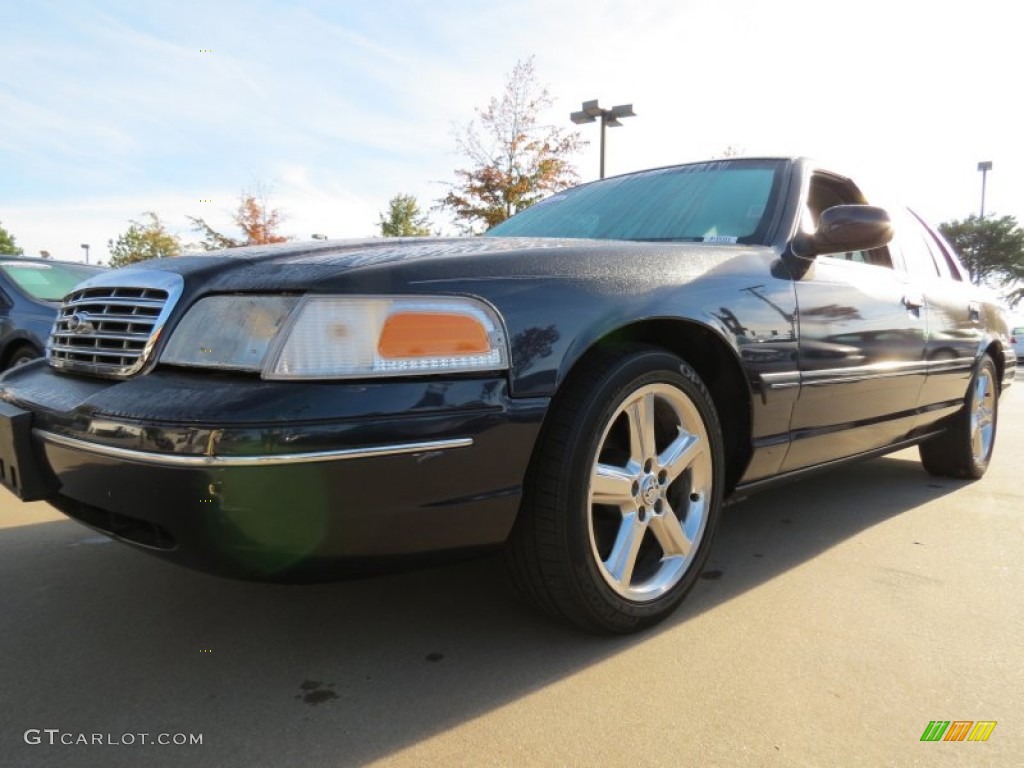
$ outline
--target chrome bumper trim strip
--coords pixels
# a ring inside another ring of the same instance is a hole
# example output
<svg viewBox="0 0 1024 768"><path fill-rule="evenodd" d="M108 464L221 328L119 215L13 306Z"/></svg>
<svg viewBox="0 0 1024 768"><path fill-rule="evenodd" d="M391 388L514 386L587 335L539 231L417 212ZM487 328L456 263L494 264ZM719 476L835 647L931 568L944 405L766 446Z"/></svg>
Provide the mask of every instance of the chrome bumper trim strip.
<svg viewBox="0 0 1024 768"><path fill-rule="evenodd" d="M307 463L379 457L446 450L473 446L473 438L459 438L312 452L269 455L180 455L149 452L103 445L34 428L33 434L42 441L68 448L127 461L171 467L248 467Z"/></svg>

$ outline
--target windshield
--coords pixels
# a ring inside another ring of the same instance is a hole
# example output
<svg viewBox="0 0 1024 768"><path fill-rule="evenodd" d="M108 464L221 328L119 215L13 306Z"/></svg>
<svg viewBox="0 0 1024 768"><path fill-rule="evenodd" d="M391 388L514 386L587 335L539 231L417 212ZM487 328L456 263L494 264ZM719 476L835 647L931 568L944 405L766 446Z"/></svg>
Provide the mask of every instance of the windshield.
<svg viewBox="0 0 1024 768"><path fill-rule="evenodd" d="M23 291L35 299L47 301L60 301L78 283L102 271L100 268L79 264L6 261L0 263L0 269Z"/></svg>
<svg viewBox="0 0 1024 768"><path fill-rule="evenodd" d="M728 160L688 165L642 172L595 182L566 190L528 208L488 231L486 236L511 236L764 244L772 211L778 198L785 160Z"/></svg>

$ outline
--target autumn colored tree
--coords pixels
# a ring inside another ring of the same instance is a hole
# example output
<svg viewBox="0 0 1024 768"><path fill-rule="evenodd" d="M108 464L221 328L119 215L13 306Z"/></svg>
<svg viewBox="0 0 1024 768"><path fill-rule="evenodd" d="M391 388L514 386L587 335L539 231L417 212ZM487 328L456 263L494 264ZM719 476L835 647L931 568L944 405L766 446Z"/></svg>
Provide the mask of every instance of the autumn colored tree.
<svg viewBox="0 0 1024 768"><path fill-rule="evenodd" d="M243 194L234 219L246 237L246 244L265 244L286 242L288 238L275 232L285 218L278 209L269 209L265 195L260 192L258 197L251 194Z"/></svg>
<svg viewBox="0 0 1024 768"><path fill-rule="evenodd" d="M471 233L494 226L546 196L578 183L578 174L568 159L585 144L579 134L541 123L542 112L553 104L546 87L538 82L534 66L534 57L517 62L507 77L501 97L493 98L485 109L476 109L476 119L456 129L456 150L468 160L469 167L454 171L458 180L440 202L440 207L452 211L465 231Z"/></svg>
<svg viewBox="0 0 1024 768"><path fill-rule="evenodd" d="M178 237L166 231L165 227L155 212L149 211L142 214L144 221L131 220L128 230L117 237L108 241L110 256L110 267L120 267L154 258L165 258L179 256L182 251L182 245Z"/></svg>
<svg viewBox="0 0 1024 768"><path fill-rule="evenodd" d="M976 283L986 282L1002 288L1012 288L1017 282L1024 279L1024 230L1013 216L1003 216L999 218L988 216L983 219L974 214L963 220L955 220L940 224L938 228L960 255L970 274L971 280ZM1017 302L1024 298L1024 290L1018 288L1010 293L1011 301Z"/></svg>
<svg viewBox="0 0 1024 768"><path fill-rule="evenodd" d="M240 196L238 206L232 218L241 231L241 237L232 237L216 231L202 217L189 217L193 230L203 235L199 245L202 250L209 251L243 246L287 242L290 238L279 234L277 230L286 217L280 210L270 208L267 194L258 184L254 192L243 190Z"/></svg>
<svg viewBox="0 0 1024 768"><path fill-rule="evenodd" d="M21 248L16 245L14 236L0 225L0 254L13 255L20 255L23 253Z"/></svg>
<svg viewBox="0 0 1024 768"><path fill-rule="evenodd" d="M387 213L379 213L379 224L382 237L426 236L431 234L430 224L427 216L421 212L416 196L404 194L398 194L389 201L389 207Z"/></svg>

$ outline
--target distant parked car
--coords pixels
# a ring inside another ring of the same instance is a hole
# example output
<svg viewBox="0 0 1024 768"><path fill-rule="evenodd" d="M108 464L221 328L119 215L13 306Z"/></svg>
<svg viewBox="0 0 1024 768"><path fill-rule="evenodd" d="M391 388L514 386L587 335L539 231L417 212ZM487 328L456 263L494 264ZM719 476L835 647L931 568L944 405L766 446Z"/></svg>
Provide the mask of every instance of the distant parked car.
<svg viewBox="0 0 1024 768"><path fill-rule="evenodd" d="M1011 342L1018 359L1024 359L1024 325L1016 325L1011 332Z"/></svg>
<svg viewBox="0 0 1024 768"><path fill-rule="evenodd" d="M62 298L79 282L96 275L105 270L93 266L31 258L5 257L0 260L0 370L5 370L42 356Z"/></svg>

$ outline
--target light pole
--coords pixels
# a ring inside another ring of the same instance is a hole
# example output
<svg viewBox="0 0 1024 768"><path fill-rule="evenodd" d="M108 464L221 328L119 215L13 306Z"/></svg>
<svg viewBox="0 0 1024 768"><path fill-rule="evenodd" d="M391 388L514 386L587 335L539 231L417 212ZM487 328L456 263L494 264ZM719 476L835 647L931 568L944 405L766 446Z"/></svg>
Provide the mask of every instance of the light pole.
<svg viewBox="0 0 1024 768"><path fill-rule="evenodd" d="M978 163L978 170L982 172L982 183L981 200L980 217L983 221L985 214L985 202L986 182L987 172L992 170L993 165L992 161L983 161Z"/></svg>
<svg viewBox="0 0 1024 768"><path fill-rule="evenodd" d="M90 245L86 243L82 243L80 246L85 252L85 263L88 264L89 262L89 253Z"/></svg>
<svg viewBox="0 0 1024 768"><path fill-rule="evenodd" d="M620 118L635 116L631 104L616 106L610 109L601 109L597 99L583 102L581 111L571 113L570 117L573 123L578 124L591 123L600 118L601 122L600 147L600 178L603 179L605 175L605 126L617 127L621 126Z"/></svg>

